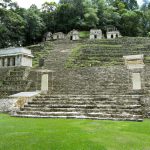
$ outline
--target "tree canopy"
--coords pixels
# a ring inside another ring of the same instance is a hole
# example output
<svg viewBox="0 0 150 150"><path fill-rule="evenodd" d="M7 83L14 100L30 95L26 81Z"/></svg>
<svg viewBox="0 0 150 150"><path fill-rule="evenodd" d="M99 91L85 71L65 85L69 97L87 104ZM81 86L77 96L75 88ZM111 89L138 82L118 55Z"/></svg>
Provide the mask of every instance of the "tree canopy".
<svg viewBox="0 0 150 150"><path fill-rule="evenodd" d="M99 28L105 31L105 26L112 25L117 27L121 32L122 36L150 36L150 5L149 0L143 0L143 4L140 8L136 0L62 0L57 4L54 2L46 2L43 4L41 9L38 9L36 5L32 5L29 9L20 8L17 3L10 0L0 0L0 48L11 46L29 45L38 42L42 40L44 33L49 32L56 32L60 31L66 33L73 29L84 30L89 30L92 28Z"/></svg>

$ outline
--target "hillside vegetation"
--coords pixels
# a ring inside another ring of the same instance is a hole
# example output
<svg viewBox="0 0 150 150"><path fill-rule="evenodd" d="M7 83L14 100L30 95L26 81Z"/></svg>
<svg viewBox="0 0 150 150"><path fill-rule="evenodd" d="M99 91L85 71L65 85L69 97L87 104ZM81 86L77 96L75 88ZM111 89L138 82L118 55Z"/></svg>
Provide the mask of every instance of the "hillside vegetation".
<svg viewBox="0 0 150 150"><path fill-rule="evenodd" d="M77 67L82 67L101 66L109 66L120 65L124 65L124 63L123 56L128 55L133 55L144 54L144 60L146 64L149 64L150 62L150 43L149 45L150 40L149 38L145 39L146 38L136 38L126 37L124 38L116 39L112 40L108 40L104 39L100 40L89 40L85 42L83 42L77 47L73 49L71 54L66 63L66 67L68 68Z"/></svg>
<svg viewBox="0 0 150 150"><path fill-rule="evenodd" d="M148 0L144 0L142 6L138 6L137 0L75 0L60 0L59 3L51 2L47 2L43 3L41 10L34 4L28 9L19 7L17 3L12 0L1 0L0 3L0 48L3 48L11 46L25 46L30 45L41 42L44 36L48 32L53 32L51 33L60 32L69 33L71 30L76 29L80 31L85 31L80 34L81 37L87 37L90 29L101 29L104 35L106 32L107 27L111 25L116 27L120 31L123 36L150 36L150 4Z"/></svg>

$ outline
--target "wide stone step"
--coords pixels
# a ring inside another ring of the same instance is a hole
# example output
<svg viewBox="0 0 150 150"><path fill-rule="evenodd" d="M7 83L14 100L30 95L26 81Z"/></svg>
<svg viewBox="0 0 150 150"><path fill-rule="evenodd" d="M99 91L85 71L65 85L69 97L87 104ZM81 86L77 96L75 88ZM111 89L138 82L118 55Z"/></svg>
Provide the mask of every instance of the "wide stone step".
<svg viewBox="0 0 150 150"><path fill-rule="evenodd" d="M110 105L119 104L124 104L122 105L126 104L128 105L131 104L139 104L139 102L135 100L133 102L133 100L131 101L127 100L119 101L115 101L105 100L107 101L103 100L83 100L81 99L77 100L71 99L73 100L62 100L56 99L58 100L47 100L41 101L43 100L39 101L41 100L33 100L32 102L28 102L29 106L31 104L37 104L35 105L42 104L71 104L69 105L74 104L112 104Z"/></svg>
<svg viewBox="0 0 150 150"><path fill-rule="evenodd" d="M94 98L86 97L66 97L62 98L64 97L60 98L55 98L49 97L45 98L41 97L37 97L34 99L32 100L35 101L43 101L41 102L48 101L112 101L116 100L123 101L134 101L132 100L137 101L138 98L130 97L132 96L128 97L123 97L121 98L117 97L113 97L113 99L110 95L110 98L104 97L92 97Z"/></svg>
<svg viewBox="0 0 150 150"><path fill-rule="evenodd" d="M125 113L123 114L114 114L98 113L90 113L82 114L78 112L65 112L67 113L61 112L39 112L41 111L37 112L30 112L30 113L27 111L23 111L21 112L17 112L17 114L15 115L14 113L14 116L18 116L19 116L19 115L23 117L23 116L25 117L29 116L27 117L34 117L32 116L38 117L42 117L42 115L45 119L46 117L53 118L80 118L84 119L82 118L89 119L87 118L91 119L93 118L94 119L101 119L118 120L133 120L138 121L138 120L142 121L142 115L133 115Z"/></svg>
<svg viewBox="0 0 150 150"><path fill-rule="evenodd" d="M141 121L139 122L143 121L143 120L142 116L135 116L131 118L114 118L104 117L106 118L102 117L101 118L99 117L94 117L80 116L82 115L78 116L56 116L58 117L54 116L49 116L51 115L47 116L45 116L39 115L41 116L37 115L26 115L22 114L24 115L20 114L16 114L12 116L14 117L18 117L33 118L56 118L71 119L84 119L99 120L107 120L122 121Z"/></svg>
<svg viewBox="0 0 150 150"><path fill-rule="evenodd" d="M42 95L35 98L49 98L47 99L54 98L61 98L59 99L69 98L70 99L71 98L82 99L80 98L84 99L91 98L89 99L101 98L105 98L103 99L108 98L112 97L111 98L113 97L113 99L116 98L132 98L130 97L135 98L139 97L139 95L131 95L133 96L129 95L119 95L115 96L114 94L110 95L111 94L106 95L108 94L102 95L68 95L64 94L66 95Z"/></svg>
<svg viewBox="0 0 150 150"><path fill-rule="evenodd" d="M116 108L120 109L118 108L123 109L136 109L141 107L141 105L113 105L107 104L109 105L94 104L81 104L83 105L79 104L73 104L75 105L66 104L52 104L54 105L50 104L47 105L43 104L38 104L40 105L33 104L29 104L31 105L26 105L23 107L40 107L55 108Z"/></svg>
<svg viewBox="0 0 150 150"><path fill-rule="evenodd" d="M105 113L107 112L108 114L113 112L114 113L122 113L124 112L132 114L142 114L141 109L133 109L135 110L127 109L119 109L105 108L106 109L101 108L97 109L98 108L94 109L96 108L92 109L85 109L79 108L81 109L73 108L46 108L40 107L42 108L36 108L28 107L21 110L24 111L29 111L27 112L31 111L35 111L50 112L83 112L81 113L85 112L89 112L87 113L92 112L105 112Z"/></svg>
<svg viewBox="0 0 150 150"><path fill-rule="evenodd" d="M63 90L57 89L55 89L51 92L54 94L67 94L65 93L70 94L84 94L82 95L87 94L89 94L90 93L91 95L94 94L92 95L96 94L100 94L104 95L111 94L117 94L115 95L120 94L126 94L129 92L127 90L123 90L119 91L118 90L114 91L107 91L107 92L104 90L98 90L100 91L96 90L98 91L94 90L93 91L89 90L84 90L86 89L78 90L67 90L61 89Z"/></svg>

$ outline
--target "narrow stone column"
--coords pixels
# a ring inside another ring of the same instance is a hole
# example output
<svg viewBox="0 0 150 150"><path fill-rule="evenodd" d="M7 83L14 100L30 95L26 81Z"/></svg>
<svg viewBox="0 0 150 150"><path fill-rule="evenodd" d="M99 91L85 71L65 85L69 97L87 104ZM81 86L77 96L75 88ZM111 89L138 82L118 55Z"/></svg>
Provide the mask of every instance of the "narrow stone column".
<svg viewBox="0 0 150 150"><path fill-rule="evenodd" d="M53 72L55 71L51 70L41 69L42 70L37 70L37 80L38 82L38 77L40 73L41 75L41 93L43 94L47 94L47 93L52 91L49 91L53 89L52 85L53 87ZM51 76L52 83L50 82L51 89L49 89L49 73L51 73L51 75L52 77Z"/></svg>
<svg viewBox="0 0 150 150"><path fill-rule="evenodd" d="M8 62L7 56L4 60L4 66L7 67L7 60Z"/></svg>
<svg viewBox="0 0 150 150"><path fill-rule="evenodd" d="M41 91L43 94L47 94L48 92L48 73L43 73L41 79Z"/></svg>
<svg viewBox="0 0 150 150"><path fill-rule="evenodd" d="M142 89L141 82L141 77L140 73L132 73L132 80L133 90L141 90Z"/></svg>
<svg viewBox="0 0 150 150"><path fill-rule="evenodd" d="M18 66L18 56L15 56L15 66Z"/></svg>

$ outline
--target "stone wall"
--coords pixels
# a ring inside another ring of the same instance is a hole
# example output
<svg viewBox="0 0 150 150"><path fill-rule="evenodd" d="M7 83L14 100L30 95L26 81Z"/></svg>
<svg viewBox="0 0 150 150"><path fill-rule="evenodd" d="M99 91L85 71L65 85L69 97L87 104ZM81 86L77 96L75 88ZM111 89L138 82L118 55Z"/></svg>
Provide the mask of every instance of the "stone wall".
<svg viewBox="0 0 150 150"><path fill-rule="evenodd" d="M13 110L14 110L14 106L17 100L17 98L12 98L14 99L8 98L6 99L0 99L0 112L9 112Z"/></svg>
<svg viewBox="0 0 150 150"><path fill-rule="evenodd" d="M148 96L144 96L141 98L143 105L144 116L147 118L150 118L150 97Z"/></svg>
<svg viewBox="0 0 150 150"><path fill-rule="evenodd" d="M97 95L104 94L114 94L119 92L120 93L124 93L129 91L128 88L131 87L131 82L129 78L128 69L127 71L126 67L116 66L118 67L92 67L84 68L68 69L60 70L62 71L58 73L56 72L54 73L53 84L53 91L54 93L63 94L99 94ZM52 81L49 81L49 85L51 86Z"/></svg>
<svg viewBox="0 0 150 150"><path fill-rule="evenodd" d="M4 67L6 68L0 68L0 81L4 79L9 72L10 71L14 69L14 67L8 67L10 68Z"/></svg>

